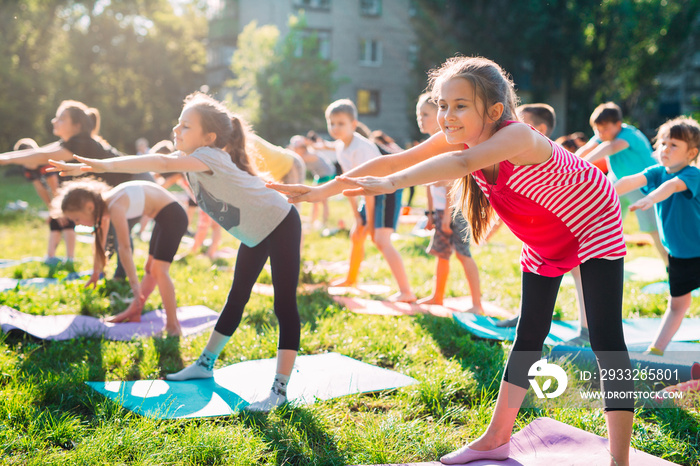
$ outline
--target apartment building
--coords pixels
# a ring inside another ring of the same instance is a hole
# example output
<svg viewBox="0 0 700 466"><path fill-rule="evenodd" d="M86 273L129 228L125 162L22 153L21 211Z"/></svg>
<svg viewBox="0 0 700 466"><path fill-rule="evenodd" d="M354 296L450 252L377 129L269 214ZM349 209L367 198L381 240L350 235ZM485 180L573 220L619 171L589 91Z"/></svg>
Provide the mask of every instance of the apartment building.
<svg viewBox="0 0 700 466"><path fill-rule="evenodd" d="M410 77L417 49L416 38L411 25L412 8L410 0L220 0L213 10L210 26L209 56L207 78L210 89L215 92L231 77L230 62L236 47L237 34L252 21L257 21L258 25L275 25L283 36L288 32L288 17L304 12L309 33L315 33L319 40L319 49L322 57L333 61L337 66L335 77L342 82L333 98L351 98L358 107L359 119L372 129L381 129L401 143L408 141L416 124L408 109L414 105L414 96L409 95Z"/></svg>

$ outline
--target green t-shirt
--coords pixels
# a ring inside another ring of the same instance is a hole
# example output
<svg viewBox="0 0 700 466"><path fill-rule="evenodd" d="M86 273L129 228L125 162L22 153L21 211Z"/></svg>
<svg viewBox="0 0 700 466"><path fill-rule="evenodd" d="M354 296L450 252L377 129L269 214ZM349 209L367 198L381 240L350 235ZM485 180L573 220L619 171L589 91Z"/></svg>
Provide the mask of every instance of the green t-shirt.
<svg viewBox="0 0 700 466"><path fill-rule="evenodd" d="M629 147L608 157L609 165L613 175L619 180L623 177L643 172L647 168L657 163L652 156L653 149L649 141L643 133L633 126L622 123L622 128L616 137L627 142ZM595 135L594 140L599 143L603 142Z"/></svg>

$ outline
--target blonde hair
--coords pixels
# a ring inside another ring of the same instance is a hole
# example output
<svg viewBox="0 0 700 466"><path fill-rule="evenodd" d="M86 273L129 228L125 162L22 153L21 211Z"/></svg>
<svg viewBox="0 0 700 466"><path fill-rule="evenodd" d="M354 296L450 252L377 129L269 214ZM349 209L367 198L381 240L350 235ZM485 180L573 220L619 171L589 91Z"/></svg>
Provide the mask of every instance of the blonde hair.
<svg viewBox="0 0 700 466"><path fill-rule="evenodd" d="M94 229L96 256L102 263L97 265L103 266L106 262L106 256L102 244L106 233L101 230L101 221L106 209L106 205L102 197L102 193L109 191L111 187L102 181L90 177L86 177L64 183L59 189L56 196L51 203L51 209L54 216L59 217L68 212L77 212L82 210L87 202L91 201L94 205Z"/></svg>
<svg viewBox="0 0 700 466"><path fill-rule="evenodd" d="M485 126L487 115L487 109L498 103L503 104L503 111L499 119L493 122L496 129L504 122L510 120L518 120L516 113L517 99L512 80L500 66L491 60L481 57L454 57L449 59L440 67L430 71L430 81L431 94L434 100L438 101L441 84L455 78L463 78L471 83L476 97L481 100L483 107L483 117ZM481 190L473 176L470 174L455 183L450 193L457 200L457 204L464 213L469 223L473 240L477 242L484 238L494 218L494 213L486 196Z"/></svg>
<svg viewBox="0 0 700 466"><path fill-rule="evenodd" d="M240 169L254 176L259 175L251 162L246 151L246 135L249 131L246 123L238 116L231 113L224 104L201 92L194 92L186 97L184 103L184 109L194 109L200 116L202 129L206 133L214 133L216 137L214 146L223 150L229 154L233 163Z"/></svg>

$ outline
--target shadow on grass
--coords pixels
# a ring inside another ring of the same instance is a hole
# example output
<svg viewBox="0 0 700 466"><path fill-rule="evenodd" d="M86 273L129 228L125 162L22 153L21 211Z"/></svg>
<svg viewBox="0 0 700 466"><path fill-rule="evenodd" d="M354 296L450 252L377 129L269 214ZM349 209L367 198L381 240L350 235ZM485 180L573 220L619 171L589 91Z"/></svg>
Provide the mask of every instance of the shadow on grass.
<svg viewBox="0 0 700 466"><path fill-rule="evenodd" d="M305 466L309 464L340 465L347 464L345 456L339 449L333 436L311 410L301 407L282 406L271 413L243 413L241 417L242 423L265 439L269 449L276 453L276 465L294 465Z"/></svg>

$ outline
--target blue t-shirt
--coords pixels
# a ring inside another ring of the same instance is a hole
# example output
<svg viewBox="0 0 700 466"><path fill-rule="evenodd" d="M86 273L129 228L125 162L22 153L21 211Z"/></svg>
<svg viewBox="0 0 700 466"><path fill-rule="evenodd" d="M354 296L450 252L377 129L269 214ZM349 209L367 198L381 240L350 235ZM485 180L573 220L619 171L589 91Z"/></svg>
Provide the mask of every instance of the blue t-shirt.
<svg viewBox="0 0 700 466"><path fill-rule="evenodd" d="M680 178L688 188L684 191L675 193L665 200L654 205L661 240L664 247L670 255L676 258L693 258L700 257L700 198L698 194L700 190L700 169L693 166L688 166L675 173L667 173L666 168L660 165L656 165L647 169L643 173L647 180L647 185L641 190L647 194L656 189L665 182L676 177Z"/></svg>
<svg viewBox="0 0 700 466"><path fill-rule="evenodd" d="M633 126L629 125L623 123L621 130L616 137L627 142L629 147L608 157L610 170L617 180L623 177L640 173L647 168L657 163L652 156L653 150L649 141L643 133ZM599 143L602 142L598 136L594 136L593 140Z"/></svg>

